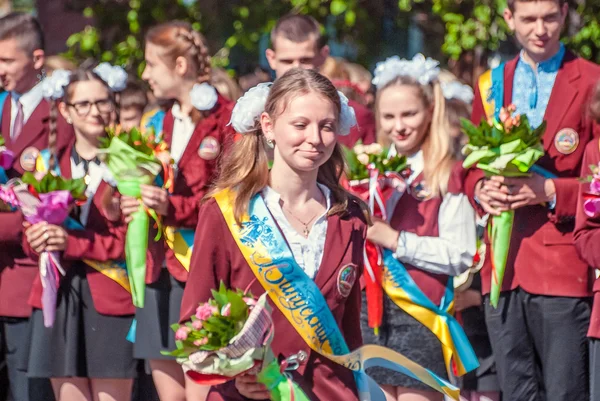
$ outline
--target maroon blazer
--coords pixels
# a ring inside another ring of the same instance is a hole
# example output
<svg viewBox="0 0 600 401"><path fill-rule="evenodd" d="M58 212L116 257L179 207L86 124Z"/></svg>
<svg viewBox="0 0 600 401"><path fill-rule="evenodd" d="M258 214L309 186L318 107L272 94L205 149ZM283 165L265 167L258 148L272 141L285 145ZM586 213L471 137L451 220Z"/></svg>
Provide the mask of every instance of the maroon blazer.
<svg viewBox="0 0 600 401"><path fill-rule="evenodd" d="M190 140L178 164L178 172L174 185L173 192L168 199L170 203L168 213L164 218L163 223L168 226L180 227L194 229L198 223L198 215L200 202L205 195L216 176L219 157L233 142L234 132L232 127L228 126L234 104L219 96L218 103L209 114L197 124ZM178 281L186 281L188 273L175 256L173 252L163 240L158 243L150 246L154 254L153 260L147 266L146 283L153 283L158 280L162 266L162 261L166 258L167 269ZM164 139L170 147L172 144L174 121L173 113L169 110L165 117L163 131ZM218 145L217 154L211 153L207 145Z"/></svg>
<svg viewBox="0 0 600 401"><path fill-rule="evenodd" d="M589 183L581 185L580 196L577 207L576 223L574 235L575 245L579 254L584 261L589 264L590 268L588 272L588 280L593 283L594 300L593 305L588 336L600 339L600 280L595 279L595 270L600 268L600 216L589 217L583 210L583 205L584 201L581 196L583 192L589 190ZM590 175L589 165L597 165L600 161L600 143L597 139L587 145L583 159L581 176L584 177Z"/></svg>
<svg viewBox="0 0 600 401"><path fill-rule="evenodd" d="M37 264L25 255L21 247L23 218L20 212L0 212L0 316L21 317L28 317L31 313L31 308L27 302L33 281L38 272ZM9 178L20 177L24 171L23 164L27 167L34 167L31 161L39 150L47 148L49 128L48 126L50 106L46 100L42 100L25 124L19 137L14 142L10 137L11 105L11 96L8 96L3 107L1 126L1 131L6 143L6 147L14 153L15 159L12 167L7 173ZM73 130L59 114L57 121L58 130L57 143L57 150L60 151L65 148L73 136Z"/></svg>
<svg viewBox="0 0 600 401"><path fill-rule="evenodd" d="M84 230L67 230L68 236L66 249L61 255L61 263L65 270L72 268L81 268L85 270L95 308L100 314L117 316L134 314L135 310L132 301L131 294L116 282L83 263L82 259L87 259L99 261L124 260L124 251L126 227L122 221L114 222L108 219L105 215L102 203L106 191L110 190L109 186L103 181L95 193L90 210L87 224ZM42 286L40 276L36 274L29 300L31 306L41 309ZM61 177L71 178L71 150L74 145L74 140L60 158ZM23 248L30 257L37 262L38 255L32 250L24 236L23 243Z"/></svg>
<svg viewBox="0 0 600 401"><path fill-rule="evenodd" d="M600 67L578 57L567 50L557 76L545 115L548 126L543 138L545 154L537 164L558 176L554 181L556 189L556 208L551 213L545 205L529 206L516 210L510 249L502 289L506 291L520 287L533 294L574 297L590 296L592 283L587 266L578 256L573 243L573 233L579 186L578 179L581 168L581 162L586 144L600 134L600 126L587 116L587 105L593 88L600 75ZM579 144L571 154L563 154L556 148L555 139L561 131L567 129L574 130L578 136ZM512 86L518 57L506 63L504 105L512 102ZM470 169L466 177L465 190L482 215L482 210L474 200L475 185L484 175L480 170ZM482 289L484 294L490 291L491 269L489 240L486 235L487 250L482 271ZM479 89L477 87L473 107L472 121L478 124L485 115Z"/></svg>
<svg viewBox="0 0 600 401"><path fill-rule="evenodd" d="M395 230L413 233L419 236L439 237L438 217L443 198L437 197L425 200L420 200L406 191L402 196L394 209L390 224ZM430 300L439 306L444 295L449 276L444 274L434 274L405 263L406 269L417 285ZM448 186L448 193L458 194L463 192L462 186L465 172L460 162L456 162L449 179ZM413 182L417 183L424 179L421 173Z"/></svg>
<svg viewBox="0 0 600 401"><path fill-rule="evenodd" d="M354 108L357 122L357 126L352 128L349 135L345 136L338 136L337 138L338 142L347 147L351 148L360 140L364 144L370 144L376 142L376 129L375 118L372 112L366 107L359 103L349 99L349 105Z"/></svg>
<svg viewBox="0 0 600 401"><path fill-rule="evenodd" d="M345 216L335 215L329 216L323 260L314 282L321 290L351 350L363 345L359 321L361 302L360 286L358 278L362 272L363 260L363 249L366 231L364 218L357 204L352 204ZM199 304L211 298L211 289L216 289L222 280L228 288L249 289L255 297L265 292L248 265L236 244L214 199L210 199L201 207L193 253L190 274L184 293L181 310L181 321L189 320ZM357 392L352 372L312 351L288 321L272 303L275 336L271 347L277 357L284 358L305 350L309 357L292 375L311 400L357 400ZM237 391L233 382L211 388L208 400L245 400ZM351 292L346 296L340 291L339 278L341 271L349 265L354 266L356 274Z"/></svg>

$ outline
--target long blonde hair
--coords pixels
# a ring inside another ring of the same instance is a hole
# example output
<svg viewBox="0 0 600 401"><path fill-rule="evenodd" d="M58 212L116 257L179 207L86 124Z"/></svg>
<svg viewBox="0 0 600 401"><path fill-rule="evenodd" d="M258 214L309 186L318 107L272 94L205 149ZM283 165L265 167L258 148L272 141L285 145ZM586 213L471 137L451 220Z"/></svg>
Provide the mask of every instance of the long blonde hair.
<svg viewBox="0 0 600 401"><path fill-rule="evenodd" d="M241 139L236 142L221 161L220 174L211 193L206 196L211 198L217 192L227 189L233 189L236 194L234 209L235 218L238 223L247 211L251 198L268 185L269 181L268 159L264 136L258 121L254 130L243 134ZM328 79L313 70L294 68L287 72L272 85L265 107L265 111L271 118L273 122L285 109L292 98L314 92L328 99L334 104L338 118L341 110L340 98L336 89ZM340 184L340 180L344 167L344 158L340 147L337 143L330 158L319 168L317 181L330 189L332 196L332 205L329 214L340 214L346 211L351 201L358 203L364 213L367 209L365 204L347 192Z"/></svg>
<svg viewBox="0 0 600 401"><path fill-rule="evenodd" d="M424 164L423 175L428 187L432 192L433 196L444 196L447 192L450 175L455 162L453 141L451 139L445 100L440 84L437 80L427 85L422 85L412 78L405 76L399 76L377 91L376 102L377 141L386 146L391 144L389 138L382 132L380 122L379 102L383 91L394 86L409 86L417 88L426 107L433 107L432 116L428 132L421 147L423 152Z"/></svg>

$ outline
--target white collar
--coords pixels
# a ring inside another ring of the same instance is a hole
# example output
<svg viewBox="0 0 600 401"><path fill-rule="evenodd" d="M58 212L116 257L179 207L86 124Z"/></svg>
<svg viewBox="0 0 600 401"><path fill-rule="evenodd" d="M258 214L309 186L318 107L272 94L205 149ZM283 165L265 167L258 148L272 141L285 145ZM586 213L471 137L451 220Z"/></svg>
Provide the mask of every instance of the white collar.
<svg viewBox="0 0 600 401"><path fill-rule="evenodd" d="M35 109L39 104L43 98L42 86L40 82L31 89L27 92L21 94L11 91L11 96L15 104L18 100L20 102L23 108L23 113L26 120L32 114Z"/></svg>
<svg viewBox="0 0 600 401"><path fill-rule="evenodd" d="M191 116L188 114L183 113L179 104L177 103L176 103L172 106L171 111L175 119L182 120L188 120L188 118L191 122Z"/></svg>

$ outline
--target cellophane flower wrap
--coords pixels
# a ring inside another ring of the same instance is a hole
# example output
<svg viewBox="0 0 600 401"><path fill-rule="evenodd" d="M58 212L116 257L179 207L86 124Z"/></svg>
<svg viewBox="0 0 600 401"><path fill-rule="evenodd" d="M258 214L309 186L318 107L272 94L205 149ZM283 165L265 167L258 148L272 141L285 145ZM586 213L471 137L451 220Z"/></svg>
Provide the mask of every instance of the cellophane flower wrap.
<svg viewBox="0 0 600 401"><path fill-rule="evenodd" d="M543 156L544 152L541 140L546 128L545 120L539 127L532 129L526 115L513 115L515 111L514 104L500 110L499 117L489 121L482 120L478 127L466 119L462 119L461 123L463 130L470 140L461 151L466 157L463 163L464 168L476 167L484 171L486 176L527 177L531 175L531 170L537 160ZM497 307L508 256L514 217L514 210L502 212L499 216L492 216L488 228L491 250L492 273L490 299L492 306Z"/></svg>
<svg viewBox="0 0 600 401"><path fill-rule="evenodd" d="M583 181L589 183L589 190L583 193L583 198L584 202L583 206L585 214L590 217L594 217L600 214L600 163L597 165L590 165L589 167L593 175L586 176Z"/></svg>
<svg viewBox="0 0 600 401"><path fill-rule="evenodd" d="M109 130L107 137L101 140L99 152L100 156L112 174L117 184L118 191L123 195L141 199L141 184L149 185L154 183L157 176L162 171L166 173L171 170L170 157L168 163L162 155L168 154L165 142L155 140L153 131L143 132L135 127L129 131ZM143 307L145 299L145 283L148 240L151 216L160 227L160 219L154 210L146 208L140 203L139 210L132 215L132 221L128 224L125 247L127 270L130 282L133 304L137 307ZM165 185L169 182L166 178Z"/></svg>
<svg viewBox="0 0 600 401"><path fill-rule="evenodd" d="M251 294L238 290L229 290L221 283L219 289L212 291L213 298L199 306L189 322L171 325L175 335L177 349L163 354L176 357L189 378L200 384L207 385L218 385L234 379L238 376L244 374L258 375L260 381L270 389L272 400L309 400L302 391L279 364L270 348L274 333L274 328L266 293L256 300Z"/></svg>
<svg viewBox="0 0 600 401"><path fill-rule="evenodd" d="M44 222L54 225L62 225L69 215L71 209L76 203L85 201L85 192L86 186L83 179L66 179L48 173L39 181L32 173L26 172L21 179L12 180L0 188L0 197L4 202L21 211L26 221L32 224ZM39 266L40 276L43 288L42 295L42 308L45 327L51 327L55 319L57 293L60 276L65 274L60 262L60 252L41 252L39 259Z"/></svg>
<svg viewBox="0 0 600 401"><path fill-rule="evenodd" d="M405 156L389 156L389 149L385 148L378 144L363 145L359 143L353 149L343 148L347 166L346 176L348 181L347 186L351 192L369 204L370 210L374 218L387 220L386 202L395 191L403 192L406 188L406 179L410 176L411 172ZM383 255L382 250L378 245L366 240L364 255L366 271L365 278L369 328L373 328L377 336L382 323L383 313L383 289L382 285L383 273Z"/></svg>

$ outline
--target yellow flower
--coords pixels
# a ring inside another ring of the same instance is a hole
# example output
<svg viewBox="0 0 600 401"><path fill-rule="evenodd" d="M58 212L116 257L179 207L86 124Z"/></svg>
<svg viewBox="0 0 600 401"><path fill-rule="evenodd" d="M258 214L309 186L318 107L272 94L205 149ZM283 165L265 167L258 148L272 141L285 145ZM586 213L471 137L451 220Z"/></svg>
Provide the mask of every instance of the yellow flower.
<svg viewBox="0 0 600 401"><path fill-rule="evenodd" d="M367 154L363 153L357 155L357 158L360 163L366 166L367 165L369 164L369 158Z"/></svg>
<svg viewBox="0 0 600 401"><path fill-rule="evenodd" d="M381 145L377 143L375 143L365 146L365 153L373 155L377 155L381 153L382 151L383 150Z"/></svg>
<svg viewBox="0 0 600 401"><path fill-rule="evenodd" d="M354 146L353 150L357 155L365 153L365 146L361 144L358 144Z"/></svg>

